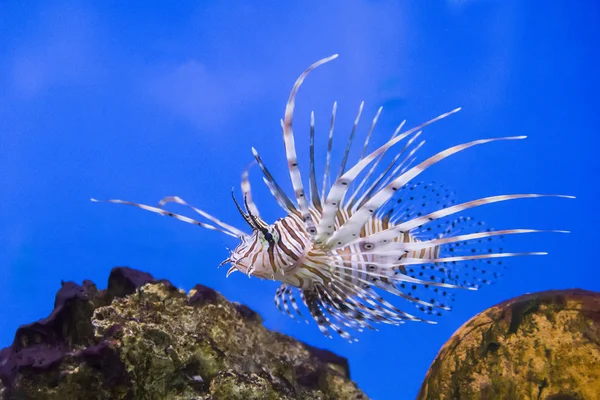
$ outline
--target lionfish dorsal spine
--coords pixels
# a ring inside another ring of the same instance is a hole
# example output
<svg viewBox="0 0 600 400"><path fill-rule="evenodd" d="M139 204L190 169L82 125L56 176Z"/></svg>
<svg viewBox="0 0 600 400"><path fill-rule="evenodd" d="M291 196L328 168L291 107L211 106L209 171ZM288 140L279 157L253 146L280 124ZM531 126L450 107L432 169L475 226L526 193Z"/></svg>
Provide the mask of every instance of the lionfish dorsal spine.
<svg viewBox="0 0 600 400"><path fill-rule="evenodd" d="M298 215L300 215L295 205L275 180L263 161L256 149L252 146L252 152L258 165L263 173L265 182L268 187L280 206L288 213Z"/></svg>
<svg viewBox="0 0 600 400"><path fill-rule="evenodd" d="M383 109L383 106L380 106L375 116L372 121L370 128L366 136L361 153L359 159L359 161L363 159L367 151L367 150L370 140L372 134L378 121Z"/></svg>
<svg viewBox="0 0 600 400"><path fill-rule="evenodd" d="M337 177L336 179L338 179L344 174L349 154L351 147L356 131L359 122L361 117L364 106L364 101L362 101L360 105L356 116L353 125L345 150Z"/></svg>
<svg viewBox="0 0 600 400"><path fill-rule="evenodd" d="M315 163L315 146L314 142L315 128L315 118L314 111L311 111L310 120L310 131L309 154L309 191L312 204L314 208L318 210L322 210L318 187L316 178Z"/></svg>
<svg viewBox="0 0 600 400"><path fill-rule="evenodd" d="M337 102L334 102L332 108L329 132L327 149L326 154L326 160L322 186L321 201L322 203L325 202L327 190L327 188L329 185L329 180L331 164L331 156L333 144L333 136L334 132L337 109Z"/></svg>
<svg viewBox="0 0 600 400"><path fill-rule="evenodd" d="M294 137L292 125L296 94L307 75L315 68L327 62L337 58L337 54L318 61L312 65L298 77L292 89L286 106L284 118L283 131L283 137L290 176L298 207L307 231L312 238L317 232L312 216L310 214L308 206L302 181L296 153Z"/></svg>

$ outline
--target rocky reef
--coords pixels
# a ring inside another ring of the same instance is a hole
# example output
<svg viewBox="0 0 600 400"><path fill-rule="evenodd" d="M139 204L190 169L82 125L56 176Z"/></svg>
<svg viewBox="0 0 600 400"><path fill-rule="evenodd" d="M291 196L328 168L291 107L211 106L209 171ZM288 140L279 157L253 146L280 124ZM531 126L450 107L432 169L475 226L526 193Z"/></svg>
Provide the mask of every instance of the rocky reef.
<svg viewBox="0 0 600 400"><path fill-rule="evenodd" d="M64 281L56 296L54 309L48 317L18 328L12 345L0 351L0 391L5 399L318 399L367 399L350 379L347 360L327 351L314 348L285 335L265 329L260 316L244 305L229 302L213 289L198 285L187 294L166 281L155 279L149 274L127 268L116 268L111 272L107 290L99 290L91 281L84 281L82 285Z"/></svg>
<svg viewBox="0 0 600 400"><path fill-rule="evenodd" d="M461 327L442 348L430 368L418 396L419 400L473 399L600 400L600 293L576 290L552 291L524 295L497 305L477 315Z"/></svg>

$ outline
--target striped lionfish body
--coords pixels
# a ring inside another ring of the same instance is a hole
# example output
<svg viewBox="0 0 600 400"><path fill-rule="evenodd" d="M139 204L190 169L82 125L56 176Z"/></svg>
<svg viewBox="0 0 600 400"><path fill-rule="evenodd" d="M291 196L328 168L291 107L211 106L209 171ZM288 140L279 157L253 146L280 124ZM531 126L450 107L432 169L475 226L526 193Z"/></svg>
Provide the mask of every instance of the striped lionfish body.
<svg viewBox="0 0 600 400"><path fill-rule="evenodd" d="M367 155L367 144L380 113L381 107L371 125L359 161L346 169L349 151L363 108L361 103L336 180L329 188L330 163L336 103L333 108L324 176L320 194L315 171L314 130L314 114L311 114L309 182L308 197L305 191L297 159L292 124L296 94L307 75L315 68L338 57L334 55L312 64L296 81L286 106L282 130L295 202L285 194L253 147L254 159L264 174L263 180L286 215L271 225L262 220L252 197L247 168L243 173L241 186L245 209L232 196L236 206L252 231L249 235L176 197L166 197L156 207L119 200L107 200L114 203L128 204L233 236L242 241L222 264L231 263L227 276L236 271L252 276L283 282L274 296L277 307L294 319L294 313L302 315L296 299L298 294L323 333L329 337L332 330L348 340L355 340L348 331L369 328L378 323L399 324L409 321L433 322L428 318L450 308L451 296L449 289L463 288L473 290L497 277L497 273L486 270L489 264L501 264L503 258L521 255L534 255L546 253L508 253L477 245L505 235L540 232L532 229L482 230L470 218L456 215L470 208L502 201L552 195L522 194L493 196L457 204L452 202L448 193L435 184L413 183L416 177L432 165L462 150L494 141L523 139L523 136L477 140L449 148L413 166L416 152L424 142L415 144L423 128L458 111L452 110L409 130L402 131L404 121L385 144ZM165 210L164 205L172 202L187 206L210 222L205 223ZM415 305L420 311L415 315L402 310L383 298L378 289L395 295ZM390 149L400 143L404 143L381 173L376 173L377 167Z"/></svg>

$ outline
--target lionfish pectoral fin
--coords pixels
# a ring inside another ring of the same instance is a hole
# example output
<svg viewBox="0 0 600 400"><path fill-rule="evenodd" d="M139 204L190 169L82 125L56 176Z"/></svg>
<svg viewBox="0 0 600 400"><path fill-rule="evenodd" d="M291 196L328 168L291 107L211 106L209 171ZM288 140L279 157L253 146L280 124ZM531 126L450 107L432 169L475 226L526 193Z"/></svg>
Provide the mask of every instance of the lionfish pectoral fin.
<svg viewBox="0 0 600 400"><path fill-rule="evenodd" d="M375 160L375 161L365 176L360 182L346 203L348 208L352 210L355 203L360 204L361 200L359 198L357 202L357 197L361 192L361 190L368 181L387 152L387 150L382 152ZM412 136L407 142L404 147L393 159L389 165L380 176L380 177L373 182L370 188L365 191L362 196L369 196L371 191L373 190L388 173L405 151L423 131L419 131ZM392 135L391 140L397 137L399 133L406 121L405 119L397 128Z"/></svg>
<svg viewBox="0 0 600 400"><path fill-rule="evenodd" d="M274 298L274 301L279 311L285 314L290 318L295 319L299 322L290 311L288 304L288 300L299 317L303 319L307 324L308 322L304 317L298 307L293 291L293 286L286 284L282 284L276 291ZM283 309L281 308L283 303Z"/></svg>
<svg viewBox="0 0 600 400"><path fill-rule="evenodd" d="M570 198L569 196L548 194L515 194L513 195L506 195L492 196L466 202L461 204L453 205L431 213L411 219L395 226L393 229L397 231L408 231L442 218L451 215L473 208L498 202L520 199L548 197ZM380 240L384 238L384 234L382 231L376 239ZM386 233L386 238L392 236L391 231Z"/></svg>
<svg viewBox="0 0 600 400"><path fill-rule="evenodd" d="M447 216L455 214L471 208L503 201L529 198L550 197L571 198L570 196L560 195L530 194L518 194L514 195L504 195L487 197L447 207L431 213L413 218L364 238L355 239L339 246L359 245L367 248L369 253L374 253L388 248L393 245L394 239L403 234L419 227L423 227L432 222ZM480 237L494 236L493 232L486 234L477 234L482 236ZM524 230L512 230L516 233L525 233ZM525 230L527 231L538 232L535 230ZM411 245L407 245L408 250ZM565 231L556 231L559 232L567 232ZM511 230L506 231L511 232Z"/></svg>
<svg viewBox="0 0 600 400"><path fill-rule="evenodd" d="M355 239L355 235L362 229L365 224L379 208L383 206L394 194L398 190L428 168L442 160L454 154L474 146L493 142L501 140L511 140L524 139L525 136L509 137L478 140L455 146L438 153L412 168L394 180L374 195L345 222L328 240L327 245L333 248L344 245Z"/></svg>
<svg viewBox="0 0 600 400"><path fill-rule="evenodd" d="M360 193L360 189L364 186L375 169L379 161L383 158L384 154L380 155L365 177L354 192L348 202L348 206L354 212L365 204L372 196L377 191L386 186L390 179L398 175L398 171L402 175L412 162L414 154L424 145L425 141L422 141L414 148L397 164L398 160L420 135L423 131L418 131L412 135L402 149L392 160L387 167L358 198L356 196Z"/></svg>
<svg viewBox="0 0 600 400"><path fill-rule="evenodd" d="M505 230L501 230L460 235L456 236L451 236L438 239L408 243L404 243L399 246L404 250L415 251L432 247L456 243L457 242L462 242L485 238L490 238L494 236L500 236L516 234L533 233L550 233L548 232L557 233L570 233L569 231L559 230L547 230L525 229L507 229Z"/></svg>
<svg viewBox="0 0 600 400"><path fill-rule="evenodd" d="M432 119L397 136L384 144L361 160L340 177L331 188L325 202L324 208L318 230L319 233L315 241L322 243L330 239L334 232L334 222L343 199L351 184L356 178L362 170L380 155L385 152L391 147L408 136L420 130L424 127L459 111L460 107Z"/></svg>
<svg viewBox="0 0 600 400"><path fill-rule="evenodd" d="M235 227L234 230L230 230L221 226L221 228L205 223L198 221L182 215L167 211L163 209L139 203L122 200L113 199L109 200L99 200L92 198L91 202L103 202L129 205L162 215L172 217L181 221L203 227L204 228L221 232L228 235L237 238L246 234Z"/></svg>
<svg viewBox="0 0 600 400"><path fill-rule="evenodd" d="M168 196L159 201L158 208L162 209L165 204L173 202L188 207L200 215L206 218L216 224L222 228L234 233L240 237L245 235L245 233L238 229L228 224L223 222L209 214L201 210L196 207L189 204L178 196Z"/></svg>

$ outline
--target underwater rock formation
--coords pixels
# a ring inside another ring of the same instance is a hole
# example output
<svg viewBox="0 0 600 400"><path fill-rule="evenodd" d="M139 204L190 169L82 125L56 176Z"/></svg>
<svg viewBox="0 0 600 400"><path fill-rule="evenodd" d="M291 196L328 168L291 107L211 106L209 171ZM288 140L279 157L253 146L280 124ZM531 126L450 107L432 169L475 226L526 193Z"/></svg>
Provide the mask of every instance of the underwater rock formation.
<svg viewBox="0 0 600 400"><path fill-rule="evenodd" d="M600 399L600 293L576 289L543 292L521 296L499 304L477 315L461 327L442 348L430 368L418 396L419 400L472 399L514 399L569 400Z"/></svg>
<svg viewBox="0 0 600 400"><path fill-rule="evenodd" d="M6 399L318 399L367 399L350 379L347 360L327 351L314 348L285 335L267 330L262 324L260 316L244 305L229 302L214 290L198 284L187 294L166 281L156 280L149 274L126 268L116 268L111 272L107 290L98 290L92 282L84 281L82 285L64 281L56 296L54 309L48 317L18 328L12 345L0 351L0 391Z"/></svg>

